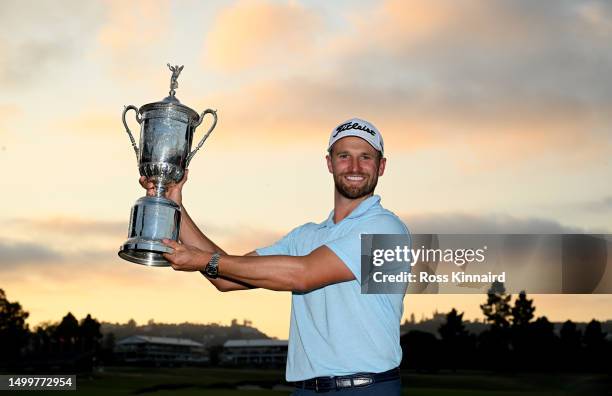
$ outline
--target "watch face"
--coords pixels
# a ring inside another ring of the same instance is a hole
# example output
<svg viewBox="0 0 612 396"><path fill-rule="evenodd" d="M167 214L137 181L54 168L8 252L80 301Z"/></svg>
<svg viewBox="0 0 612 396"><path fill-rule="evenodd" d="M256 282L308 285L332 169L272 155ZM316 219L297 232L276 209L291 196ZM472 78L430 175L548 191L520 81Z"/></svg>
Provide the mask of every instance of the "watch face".
<svg viewBox="0 0 612 396"><path fill-rule="evenodd" d="M211 277L217 277L218 273L218 257L213 255L205 270L206 274L210 276Z"/></svg>

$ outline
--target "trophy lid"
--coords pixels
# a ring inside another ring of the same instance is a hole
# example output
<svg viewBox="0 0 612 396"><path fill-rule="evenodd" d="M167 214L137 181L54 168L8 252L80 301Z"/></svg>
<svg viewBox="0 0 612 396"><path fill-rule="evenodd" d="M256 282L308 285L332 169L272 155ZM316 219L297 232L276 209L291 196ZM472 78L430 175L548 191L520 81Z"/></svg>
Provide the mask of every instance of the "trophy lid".
<svg viewBox="0 0 612 396"><path fill-rule="evenodd" d="M147 104L142 106L138 112L143 113L152 110L166 109L178 111L186 114L190 119L199 120L199 114L194 110L180 103L179 99L175 96L178 85L177 79L184 66L177 66L179 65L172 66L168 63L167 65L172 73L171 78L169 95L160 101Z"/></svg>

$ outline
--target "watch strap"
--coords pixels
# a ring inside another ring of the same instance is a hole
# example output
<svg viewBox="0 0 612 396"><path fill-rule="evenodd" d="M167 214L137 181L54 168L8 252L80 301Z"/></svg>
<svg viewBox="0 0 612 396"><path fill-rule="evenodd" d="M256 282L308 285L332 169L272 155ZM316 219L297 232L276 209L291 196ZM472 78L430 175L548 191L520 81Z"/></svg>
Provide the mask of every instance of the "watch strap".
<svg viewBox="0 0 612 396"><path fill-rule="evenodd" d="M209 277L215 279L218 277L218 265L220 257L220 254L216 251L211 257L204 270L204 273Z"/></svg>

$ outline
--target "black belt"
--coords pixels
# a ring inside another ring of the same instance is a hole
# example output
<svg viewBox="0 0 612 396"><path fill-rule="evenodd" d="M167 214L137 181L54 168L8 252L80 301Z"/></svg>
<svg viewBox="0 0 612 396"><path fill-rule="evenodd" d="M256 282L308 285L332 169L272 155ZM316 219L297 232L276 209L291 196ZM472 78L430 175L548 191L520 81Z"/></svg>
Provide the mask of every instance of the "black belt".
<svg viewBox="0 0 612 396"><path fill-rule="evenodd" d="M304 389L313 390L317 392L324 392L346 388L357 387L362 387L377 383L399 379L400 375L399 367L380 373L359 373L345 376L325 377L318 377L302 381L298 381L293 383L295 387Z"/></svg>

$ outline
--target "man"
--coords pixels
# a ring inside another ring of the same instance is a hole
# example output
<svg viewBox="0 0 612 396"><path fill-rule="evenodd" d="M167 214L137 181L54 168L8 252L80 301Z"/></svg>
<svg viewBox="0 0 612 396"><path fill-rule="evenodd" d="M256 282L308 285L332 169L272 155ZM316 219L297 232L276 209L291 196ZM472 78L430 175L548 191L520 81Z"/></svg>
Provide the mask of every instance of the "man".
<svg viewBox="0 0 612 396"><path fill-rule="evenodd" d="M229 255L201 232L182 205L182 188L187 178L168 190L167 197L182 206L181 244L168 240L163 241L175 251L165 256L176 271L200 271L221 291L241 290L255 287L292 292L292 305L286 379L296 385L295 395L307 395L332 390L345 394L374 395L400 395L399 364L401 360L401 349L399 343L399 327L403 309L403 294L361 294L361 234L408 234L408 230L398 217L380 205L380 197L373 195L378 179L385 171L386 161L381 133L370 122L355 118L342 123L332 131L328 145L327 166L335 182L334 209L326 220L319 224L308 223L296 228L276 243L241 256ZM142 178L141 183L150 195L154 193L154 185Z"/></svg>

